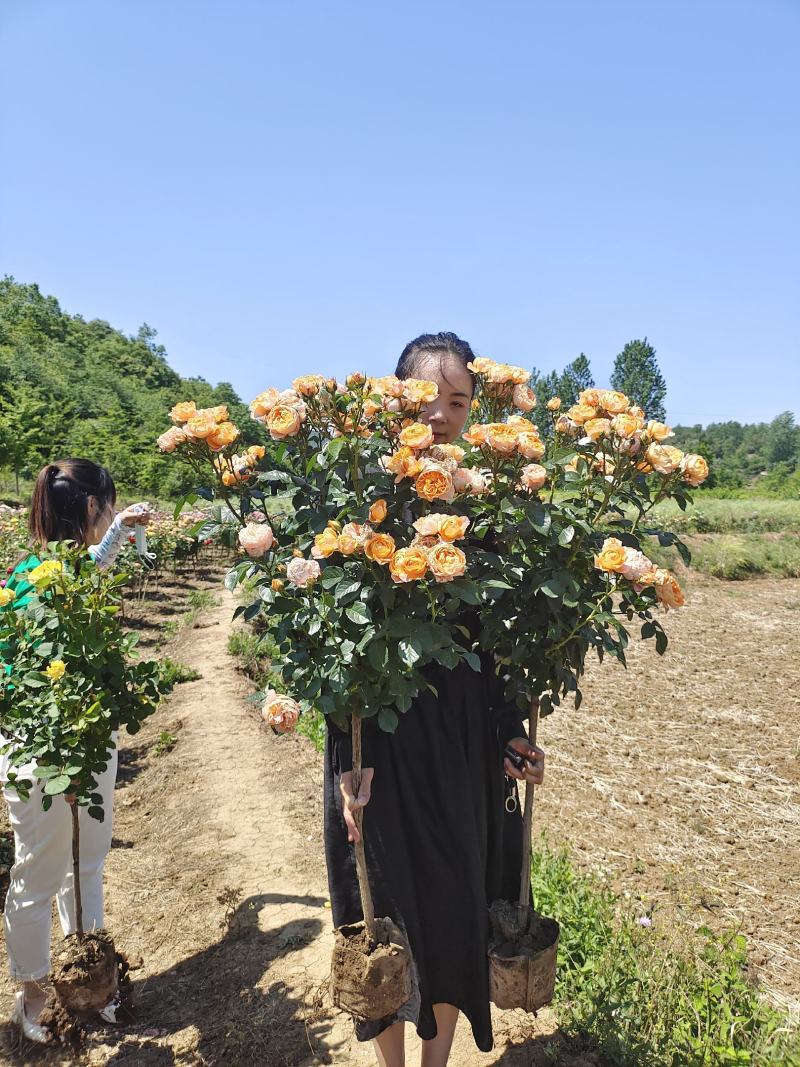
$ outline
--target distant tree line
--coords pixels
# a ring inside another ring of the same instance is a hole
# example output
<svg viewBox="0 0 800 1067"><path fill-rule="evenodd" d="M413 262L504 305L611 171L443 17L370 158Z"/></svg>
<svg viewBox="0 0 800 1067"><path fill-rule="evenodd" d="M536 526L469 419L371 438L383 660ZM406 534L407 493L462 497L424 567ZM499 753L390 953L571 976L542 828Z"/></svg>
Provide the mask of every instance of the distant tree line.
<svg viewBox="0 0 800 1067"><path fill-rule="evenodd" d="M701 454L710 462L711 474L705 488L758 491L780 496L800 498L800 429L792 413L787 410L768 423L744 424L734 421L690 426L674 425L675 437L668 442L685 450ZM610 386L625 393L641 406L650 418L665 420L666 383L657 363L655 349L646 339L629 341L615 359ZM589 359L582 353L561 371L544 372L534 367L532 383L540 402L533 416L544 433L550 424L545 402L557 395L565 407L574 403L580 391L595 386Z"/></svg>
<svg viewBox="0 0 800 1067"><path fill-rule="evenodd" d="M132 338L100 320L88 320L64 312L55 298L43 296L36 284L19 284L9 277L0 280L0 466L16 480L33 477L42 465L61 456L74 455L90 457L106 465L125 492L171 498L191 489L191 475L181 466L158 454L154 440L169 425L168 412L177 401L192 398L204 407L225 402L249 444L263 440L262 431L229 383L212 385L201 378L182 379L168 364L164 347L156 342L156 331L144 324Z"/></svg>
<svg viewBox="0 0 800 1067"><path fill-rule="evenodd" d="M182 378L168 364L165 348L156 342L156 332L145 323L133 338L103 322L65 313L55 298L43 296L36 284L19 284L8 276L0 281L0 467L17 480L31 478L44 463L64 455L85 455L106 464L125 492L171 499L191 488L191 475L181 466L158 454L154 441L167 425L167 412L179 400L194 399L203 407L226 402L246 444L263 442L263 432L228 382L212 385L201 378ZM791 412L785 412L769 423L749 424L731 422L675 427L675 445L704 455L711 463L709 486L733 490L756 487L777 495L800 496L800 431ZM665 418L666 383L657 363L655 349L646 339L629 341L615 359L610 385L631 397L653 418ZM559 372L534 369L532 382L540 402L533 415L543 431L549 426L546 401L557 395L569 407L583 389L595 386L589 359L582 353Z"/></svg>

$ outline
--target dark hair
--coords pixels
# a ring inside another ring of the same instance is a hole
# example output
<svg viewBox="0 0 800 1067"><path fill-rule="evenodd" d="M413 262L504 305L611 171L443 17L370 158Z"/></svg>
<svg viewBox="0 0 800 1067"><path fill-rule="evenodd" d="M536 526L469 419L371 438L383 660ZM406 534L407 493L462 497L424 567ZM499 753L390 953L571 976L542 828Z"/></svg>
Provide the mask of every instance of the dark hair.
<svg viewBox="0 0 800 1067"><path fill-rule="evenodd" d="M71 540L82 546L86 545L89 532L89 496L95 497L101 510L116 503L116 489L112 478L105 468L87 459L67 458L48 464L40 471L34 488L29 515L29 530L34 543L42 545L50 541Z"/></svg>
<svg viewBox="0 0 800 1067"><path fill-rule="evenodd" d="M452 332L446 331L433 334L422 334L407 344L400 356L395 373L398 378L403 379L417 376L420 368L430 357L452 356L464 365L465 369L469 370L467 364L475 360L475 356L469 344ZM473 384L473 392L475 380L473 373L469 371Z"/></svg>

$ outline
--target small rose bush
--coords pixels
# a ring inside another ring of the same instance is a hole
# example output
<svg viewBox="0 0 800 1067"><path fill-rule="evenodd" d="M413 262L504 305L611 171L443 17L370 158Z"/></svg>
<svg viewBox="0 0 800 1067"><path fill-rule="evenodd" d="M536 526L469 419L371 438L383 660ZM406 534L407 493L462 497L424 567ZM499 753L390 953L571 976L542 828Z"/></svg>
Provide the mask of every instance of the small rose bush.
<svg viewBox="0 0 800 1067"><path fill-rule="evenodd" d="M98 569L87 555L68 543L59 543L43 554L42 562L24 576L35 588L28 602L17 604L17 592L6 587L0 610L0 730L9 741L5 748L13 760L8 782L24 797L28 796L33 782L19 777L17 769L36 759L35 777L44 781L44 807L49 808L54 797L68 792L96 818L103 819L100 795L96 791L97 777L106 765L112 732L124 726L132 734L156 708L163 688L157 663L135 659L136 635L124 634L119 618L120 590L127 576Z"/></svg>
<svg viewBox="0 0 800 1067"><path fill-rule="evenodd" d="M343 726L352 711L391 731L416 694L427 685L425 666L434 661L452 669L462 662L480 671L480 652L494 652L509 697L527 709L531 695L542 695L545 714L569 692L580 698L580 680L589 650L624 658L630 623L638 618L643 638L653 638L660 653L667 644L656 610L680 606L684 597L673 575L655 565L644 551L652 538L686 551L674 536L648 524L653 506L669 496L685 507L688 491L708 475L704 460L669 446L670 427L650 420L619 391L587 389L567 412L549 403L552 433L544 441L529 415L537 405L526 370L480 358L471 367L478 382L473 421L459 444L437 444L420 414L438 393L434 382L352 374L343 382L314 373L297 378L290 389L269 388L252 400L251 415L265 427L271 445L255 453L235 454L236 427L215 435L214 426L227 426L225 411L198 412L190 401L171 412L180 434L166 431L166 450L186 459L201 476L198 492L214 501L213 516L198 532L238 547L243 556L227 576L228 588L243 586L250 600L236 611L270 629L292 706L317 708ZM266 698L264 718L280 729L278 696ZM272 499L276 493L292 495L288 514L272 514Z"/></svg>

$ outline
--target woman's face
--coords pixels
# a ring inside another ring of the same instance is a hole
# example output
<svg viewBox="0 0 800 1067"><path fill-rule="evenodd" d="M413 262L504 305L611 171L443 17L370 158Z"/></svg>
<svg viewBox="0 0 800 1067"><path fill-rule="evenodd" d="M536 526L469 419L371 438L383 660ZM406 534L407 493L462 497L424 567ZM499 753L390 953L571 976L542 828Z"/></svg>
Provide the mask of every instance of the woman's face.
<svg viewBox="0 0 800 1067"><path fill-rule="evenodd" d="M423 408L419 416L419 421L430 425L434 433L435 444L452 443L461 435L468 417L473 393L473 378L461 361L453 356L432 357L419 367L419 377L436 383L439 391L435 401Z"/></svg>
<svg viewBox="0 0 800 1067"><path fill-rule="evenodd" d="M88 500L88 517L87 544L96 544L100 542L114 519L115 513L115 508L108 500L102 505L96 497L90 496Z"/></svg>

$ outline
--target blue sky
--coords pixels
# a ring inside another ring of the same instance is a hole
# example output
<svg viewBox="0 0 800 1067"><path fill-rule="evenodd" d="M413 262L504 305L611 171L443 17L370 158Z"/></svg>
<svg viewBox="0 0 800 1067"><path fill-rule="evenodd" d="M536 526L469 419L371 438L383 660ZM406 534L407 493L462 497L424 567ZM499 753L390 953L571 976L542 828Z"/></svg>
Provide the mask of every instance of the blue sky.
<svg viewBox="0 0 800 1067"><path fill-rule="evenodd" d="M796 67L800 35L799 0L480 2L247 2L243 0L3 0L0 16L0 271L37 283L70 311L105 319L129 333L150 322L180 373L230 380L245 399L302 371L390 370L405 342L421 331L455 329L483 355L550 370L586 351L601 385L625 341L648 335L668 382L667 412L671 421L763 420L789 408L800 414L800 91Z"/></svg>

